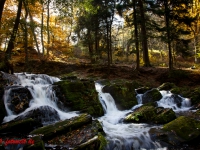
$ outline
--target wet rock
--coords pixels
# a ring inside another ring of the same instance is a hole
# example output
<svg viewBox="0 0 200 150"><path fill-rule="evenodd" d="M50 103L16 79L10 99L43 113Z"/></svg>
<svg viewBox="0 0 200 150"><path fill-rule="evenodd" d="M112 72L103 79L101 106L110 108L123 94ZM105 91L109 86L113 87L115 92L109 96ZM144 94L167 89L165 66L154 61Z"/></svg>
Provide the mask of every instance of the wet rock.
<svg viewBox="0 0 200 150"><path fill-rule="evenodd" d="M16 121L12 121L5 123L3 123L0 127L0 133L6 133L11 134L9 133L14 134L19 134L24 133L24 134L28 133L38 127L42 126L39 122L31 118L27 118L27 119Z"/></svg>
<svg viewBox="0 0 200 150"><path fill-rule="evenodd" d="M142 104L145 104L151 102L159 101L162 97L161 93L156 89L151 89L153 90L147 91L147 92L143 94L142 99Z"/></svg>
<svg viewBox="0 0 200 150"><path fill-rule="evenodd" d="M105 93L110 93L110 95L114 98L116 105L119 110L124 110L132 108L134 105L138 104L136 97L136 94L135 89L139 87L139 84L135 82L133 82L122 80L115 80L104 86L102 90Z"/></svg>
<svg viewBox="0 0 200 150"><path fill-rule="evenodd" d="M173 83L168 82L164 83L157 88L157 89L161 91L161 90L170 91L171 89L176 87L174 83Z"/></svg>
<svg viewBox="0 0 200 150"><path fill-rule="evenodd" d="M124 121L126 122L143 123L151 123L162 124L167 123L175 119L176 117L175 113L172 109L159 107L155 107L150 105L144 105L142 106L134 111L134 112L125 117Z"/></svg>
<svg viewBox="0 0 200 150"><path fill-rule="evenodd" d="M179 143L188 142L194 140L199 137L200 133L200 121L198 121L194 119L188 117L182 116L181 116L176 119L164 125L162 129L164 131L168 138L166 139L168 143L172 143L177 142L175 144ZM176 141L170 141L174 139L176 139Z"/></svg>
<svg viewBox="0 0 200 150"><path fill-rule="evenodd" d="M51 123L57 121L61 120L60 119L58 112L53 108L49 106L40 106L40 107L29 111L24 113L16 118L14 119L17 120L21 120L29 118L32 118L43 124L46 124Z"/></svg>
<svg viewBox="0 0 200 150"><path fill-rule="evenodd" d="M97 120L93 120L91 123L82 125L82 126L77 129L73 130L70 131L59 136L55 136L53 139L49 140L48 139L48 144L54 145L56 144L61 146L62 148L62 145L68 145L65 147L66 149L70 147L70 148L78 150L81 149L86 149L90 150L99 149L103 149L103 148L107 143L103 135L105 135L105 132L104 134L103 129L99 121Z"/></svg>
<svg viewBox="0 0 200 150"><path fill-rule="evenodd" d="M26 87L18 86L10 86L6 87L7 92L9 90L10 92L6 94L9 94L9 99L7 100L8 106L11 111L13 111L14 114L18 114L22 112L29 107L29 103L32 98L32 96L30 92Z"/></svg>
<svg viewBox="0 0 200 150"><path fill-rule="evenodd" d="M86 114L82 114L82 115L69 119L59 122L58 122L54 124L48 125L41 128L39 128L35 130L30 133L32 135L43 135L43 140L46 140L44 141L51 139L56 136L59 136L72 130L78 129L80 127L84 125L92 122L92 117L90 115Z"/></svg>
<svg viewBox="0 0 200 150"><path fill-rule="evenodd" d="M75 81L61 81L54 84L58 86L54 86L53 88L56 92L56 96L58 97L59 101L61 101L66 108L70 108L70 110L75 111L80 111L85 113L89 113L91 115L96 117L101 116L104 114L103 109L100 102L99 103L98 94L96 91L95 86L93 81L83 81L77 80Z"/></svg>

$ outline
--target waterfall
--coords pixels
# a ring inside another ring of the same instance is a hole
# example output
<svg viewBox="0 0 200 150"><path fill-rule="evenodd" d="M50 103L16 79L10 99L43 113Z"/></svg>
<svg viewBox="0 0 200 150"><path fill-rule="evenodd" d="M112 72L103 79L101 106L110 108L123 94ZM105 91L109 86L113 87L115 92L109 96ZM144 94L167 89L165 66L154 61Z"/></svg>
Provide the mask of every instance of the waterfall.
<svg viewBox="0 0 200 150"><path fill-rule="evenodd" d="M157 102L158 106L166 108L170 108L174 110L173 111L177 112L184 111L188 111L191 107L191 103L189 99L188 98L184 98L179 95L176 95L172 93L169 91L160 91L160 92L162 95L163 96L162 99Z"/></svg>
<svg viewBox="0 0 200 150"><path fill-rule="evenodd" d="M56 102L57 102L57 98L54 91L52 89L52 83L60 81L60 79L55 77L51 77L47 75L41 74L38 75L25 73L17 73L15 74L19 80L17 80L16 85L10 88L6 89L4 95L4 102L7 113L7 115L4 119L4 122L7 122L14 119L14 118L21 117L29 112L33 110L40 109L45 109L46 113L48 115L48 111L54 111L59 115L59 119L63 120L79 115L75 112L64 112L59 109ZM33 97L29 103L29 107L23 112L17 115L8 107L9 105L10 96L9 96L12 89L16 86L17 89L19 87L27 87L30 92L32 96ZM46 124L45 120L44 120L43 124ZM53 121L50 117L49 120ZM58 121L59 120L54 120L54 121ZM52 114L51 112L49 113Z"/></svg>
<svg viewBox="0 0 200 150"><path fill-rule="evenodd" d="M99 94L99 98L105 112L104 116L103 116L97 119L102 123L102 125L104 130L106 134L106 137L109 143L106 148L108 150L128 150L137 149L135 150L142 149L158 149L158 148L163 149L163 150L167 148L162 148L162 147L158 142L154 141L152 141L148 132L153 127L159 128L159 126L154 126L146 124L138 124L130 123L126 124L121 121L126 115L128 113L132 112L132 110L129 110L121 111L117 109L115 102L111 95L108 93L103 93L102 90L102 85L98 83L95 83L95 85L96 89ZM140 104L135 107L135 108L141 106L141 104Z"/></svg>

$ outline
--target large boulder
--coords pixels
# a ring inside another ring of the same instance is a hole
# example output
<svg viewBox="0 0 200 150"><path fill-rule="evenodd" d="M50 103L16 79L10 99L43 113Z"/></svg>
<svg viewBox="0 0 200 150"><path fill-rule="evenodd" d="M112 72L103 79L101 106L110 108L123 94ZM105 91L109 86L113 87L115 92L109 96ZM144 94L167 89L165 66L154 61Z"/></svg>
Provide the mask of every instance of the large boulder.
<svg viewBox="0 0 200 150"><path fill-rule="evenodd" d="M22 112L29 107L29 103L33 97L32 96L29 90L28 89L28 88L20 86L8 86L7 85L6 90L10 92L6 94L9 94L9 97L7 101L8 108L15 114L18 114Z"/></svg>
<svg viewBox="0 0 200 150"><path fill-rule="evenodd" d="M153 89L149 91L148 91L142 95L142 104L146 104L146 103L159 101L162 97L162 96L158 89Z"/></svg>
<svg viewBox="0 0 200 150"><path fill-rule="evenodd" d="M98 94L95 88L95 85L93 81L86 80L86 81L75 80L73 81L65 80L67 81L62 81L55 83L54 89L56 92L56 96L58 97L59 101L61 101L65 107L69 108L73 111L80 111L85 113L89 113L90 115L98 117L103 115L104 114L102 106L98 98Z"/></svg>
<svg viewBox="0 0 200 150"><path fill-rule="evenodd" d="M164 124L169 122L175 119L176 117L175 113L172 109L159 107L155 107L151 105L143 105L137 109L132 113L126 116L124 120L125 122L142 123L149 123Z"/></svg>
<svg viewBox="0 0 200 150"><path fill-rule="evenodd" d="M33 109L22 114L16 118L14 119L17 120L23 120L28 118L32 118L43 124L46 124L54 122L61 120L60 119L58 112L53 108L49 106L40 106L40 107Z"/></svg>
<svg viewBox="0 0 200 150"><path fill-rule="evenodd" d="M163 126L162 131L164 131L167 136L167 138L163 139L168 143L178 144L177 143L189 142L196 139L200 136L200 121L198 121L189 117L183 116L181 116L176 119L168 123Z"/></svg>
<svg viewBox="0 0 200 150"><path fill-rule="evenodd" d="M138 83L133 81L133 82L122 80L115 80L117 81L113 81L108 84L105 85L102 90L105 93L110 93L111 97L112 96L115 101L116 105L119 110L124 110L132 108L133 106L138 104L138 102L136 98L136 94L135 89L139 87L139 85Z"/></svg>

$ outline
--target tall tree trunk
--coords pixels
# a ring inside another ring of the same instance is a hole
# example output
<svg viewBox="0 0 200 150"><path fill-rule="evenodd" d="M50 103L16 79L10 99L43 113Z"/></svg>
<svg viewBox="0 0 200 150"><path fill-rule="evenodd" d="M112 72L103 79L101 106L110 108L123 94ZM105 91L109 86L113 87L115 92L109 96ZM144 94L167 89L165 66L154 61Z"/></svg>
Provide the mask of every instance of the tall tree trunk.
<svg viewBox="0 0 200 150"><path fill-rule="evenodd" d="M5 2L7 1L5 0L0 0L0 29L1 27L1 20L3 12Z"/></svg>
<svg viewBox="0 0 200 150"><path fill-rule="evenodd" d="M28 13L29 12L25 11L25 17L24 32L24 43L25 57L25 70L27 70L28 64L28 36L27 21Z"/></svg>
<svg viewBox="0 0 200 150"><path fill-rule="evenodd" d="M145 19L144 12L143 0L139 0L139 4L141 19L141 27L142 39L143 55L144 66L148 67L151 66L150 63L149 58L148 47L147 40L146 27L146 23Z"/></svg>
<svg viewBox="0 0 200 150"><path fill-rule="evenodd" d="M135 36L135 40L136 52L136 68L138 71L140 66L139 51L139 43L138 28L137 22L136 9L136 1L134 0L133 3L133 8L134 12L133 13L134 21L134 25L135 31L134 32Z"/></svg>
<svg viewBox="0 0 200 150"><path fill-rule="evenodd" d="M40 52L38 44L37 39L35 32L35 28L33 24L34 22L33 18L30 11L28 7L28 3L27 5L26 2L23 0L23 2L25 9L28 13L30 17L31 23L30 27L32 32L33 36L36 46L37 52L38 52L38 56L41 60L40 56Z"/></svg>
<svg viewBox="0 0 200 150"><path fill-rule="evenodd" d="M22 8L22 0L19 0L18 7L17 15L15 21L15 22L11 36L11 38L10 38L6 52L5 58L5 62L9 62L7 61L11 59L11 53L14 48L14 42L17 34L18 28L20 21L21 12Z"/></svg>
<svg viewBox="0 0 200 150"><path fill-rule="evenodd" d="M167 37L168 49L168 53L169 57L168 55L169 59L169 70L172 70L173 68L172 54L171 45L170 31L169 18L169 14L168 1L166 0L164 1L165 11L165 20L167 31Z"/></svg>
<svg viewBox="0 0 200 150"><path fill-rule="evenodd" d="M49 57L49 52L50 38L50 30L49 26L50 14L50 0L48 0L47 5L47 57Z"/></svg>
<svg viewBox="0 0 200 150"><path fill-rule="evenodd" d="M44 41L43 36L44 22L44 4L42 4L42 8L41 19L41 39L42 51L42 55L44 59L44 52L45 54L44 47Z"/></svg>

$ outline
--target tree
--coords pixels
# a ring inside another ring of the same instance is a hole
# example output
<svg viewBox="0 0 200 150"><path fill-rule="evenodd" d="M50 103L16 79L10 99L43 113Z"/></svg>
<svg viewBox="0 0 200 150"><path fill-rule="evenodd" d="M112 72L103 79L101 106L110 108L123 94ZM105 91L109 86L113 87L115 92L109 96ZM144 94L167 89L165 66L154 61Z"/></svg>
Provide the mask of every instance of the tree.
<svg viewBox="0 0 200 150"><path fill-rule="evenodd" d="M1 20L4 7L4 5L6 1L7 0L0 0L0 29L1 27Z"/></svg>
<svg viewBox="0 0 200 150"><path fill-rule="evenodd" d="M144 66L148 67L152 65L150 65L149 57L147 40L146 25L145 17L144 12L144 7L143 0L139 0L138 2L140 10L141 24L142 43L143 51L143 56Z"/></svg>
<svg viewBox="0 0 200 150"><path fill-rule="evenodd" d="M191 32L189 28L190 28L191 24L194 20L194 17L190 17L189 12L188 13L190 6L191 8L192 0L187 0L173 1L163 0L159 0L158 2L157 0L158 7L164 10L163 12L164 18L165 16L165 28L161 28L167 33L167 39L166 39L168 46L169 71L173 69L172 46L172 42L175 41L180 41L183 35L187 35ZM160 15L163 13L160 11L158 11L162 13L158 14Z"/></svg>
<svg viewBox="0 0 200 150"><path fill-rule="evenodd" d="M17 14L14 25L13 29L8 45L6 52L5 59L6 65L9 59L10 61L11 57L11 53L14 47L14 42L17 34L18 28L20 21L21 12L22 8L22 0L19 0Z"/></svg>

